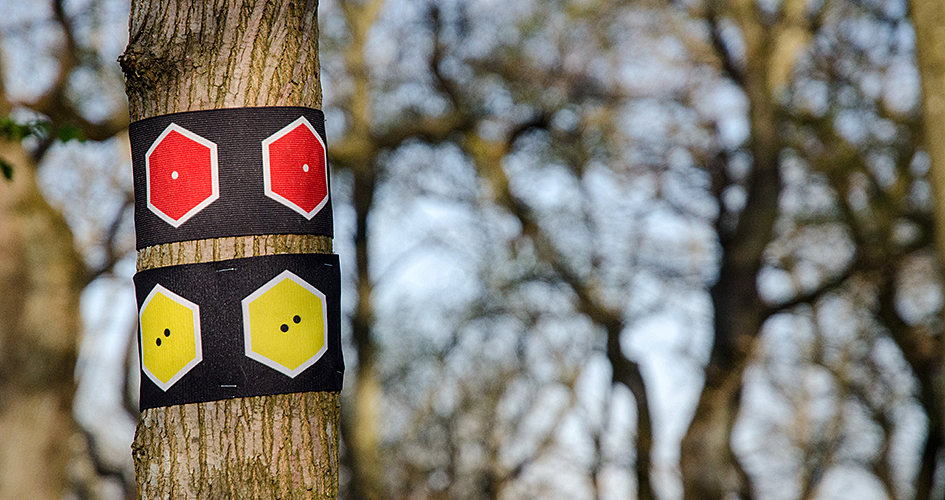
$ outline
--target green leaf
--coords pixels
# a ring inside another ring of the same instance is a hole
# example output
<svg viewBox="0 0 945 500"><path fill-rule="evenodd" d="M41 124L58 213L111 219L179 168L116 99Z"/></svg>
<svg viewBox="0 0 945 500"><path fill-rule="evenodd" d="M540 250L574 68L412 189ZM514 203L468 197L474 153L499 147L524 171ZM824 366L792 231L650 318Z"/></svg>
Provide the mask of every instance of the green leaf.
<svg viewBox="0 0 945 500"><path fill-rule="evenodd" d="M72 125L65 125L59 127L57 131L57 138L62 142L67 142L71 140L75 140L79 142L84 142L86 139L81 129Z"/></svg>
<svg viewBox="0 0 945 500"><path fill-rule="evenodd" d="M4 117L0 117L0 139L4 139L14 141L19 141L29 137L36 137L40 139L44 139L54 137L62 142L67 142L73 140L83 142L87 139L80 128L71 124L62 125L57 127L47 120L35 120L24 123L17 122L9 116Z"/></svg>
<svg viewBox="0 0 945 500"><path fill-rule="evenodd" d="M49 121L36 120L26 123L19 123L7 116L0 119L0 137L9 140L21 140L30 136L35 136L41 138L49 137L52 130L52 125Z"/></svg>
<svg viewBox="0 0 945 500"><path fill-rule="evenodd" d="M13 175L13 165L0 157L0 169L4 178L9 181L12 181Z"/></svg>
<svg viewBox="0 0 945 500"><path fill-rule="evenodd" d="M8 116L0 119L0 136L6 139L13 140L20 140L29 135L30 131L29 127L16 122Z"/></svg>

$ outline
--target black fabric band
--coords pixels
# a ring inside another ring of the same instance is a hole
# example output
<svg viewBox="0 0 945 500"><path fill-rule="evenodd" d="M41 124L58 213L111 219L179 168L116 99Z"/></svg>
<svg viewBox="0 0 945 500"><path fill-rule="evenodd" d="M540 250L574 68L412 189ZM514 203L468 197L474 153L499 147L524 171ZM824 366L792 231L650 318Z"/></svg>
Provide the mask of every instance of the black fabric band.
<svg viewBox="0 0 945 500"><path fill-rule="evenodd" d="M344 368L340 340L340 269L337 255L323 254L290 254L235 259L217 262L162 267L139 272L134 277L139 313L139 358L141 370L140 409L251 396L313 391L340 391L342 386Z"/></svg>
<svg viewBox="0 0 945 500"><path fill-rule="evenodd" d="M332 215L325 147L324 114L319 110L301 107L258 107L221 109L168 114L133 122L129 128L134 173L136 248L173 242L223 237L269 234L311 234L332 236Z"/></svg>

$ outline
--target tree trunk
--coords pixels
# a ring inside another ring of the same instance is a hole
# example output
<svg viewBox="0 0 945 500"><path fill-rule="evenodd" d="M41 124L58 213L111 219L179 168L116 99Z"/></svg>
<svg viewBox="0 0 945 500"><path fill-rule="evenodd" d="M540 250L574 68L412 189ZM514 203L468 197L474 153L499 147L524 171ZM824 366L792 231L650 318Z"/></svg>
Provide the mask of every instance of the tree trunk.
<svg viewBox="0 0 945 500"><path fill-rule="evenodd" d="M940 2L928 0L911 0L910 6L917 36L916 40L918 65L921 74L923 95L922 108L925 137L925 144L931 159L930 175L933 186L935 206L935 242L941 260L945 263L945 140L942 135L945 131L945 52L941 51L945 43L945 6Z"/></svg>
<svg viewBox="0 0 945 500"><path fill-rule="evenodd" d="M37 189L34 164L18 143L0 144L0 156L15 166L13 182L0 178L0 332L0 498L61 499L68 485L67 469L71 455L70 446L79 435L72 417L73 379L80 327L79 298L84 282L84 266L73 245L72 235L61 214L48 205Z"/></svg>
<svg viewBox="0 0 945 500"><path fill-rule="evenodd" d="M352 173L352 198L355 215L354 245L356 256L356 300L351 318L351 340L357 356L353 390L349 395L350 402L342 416L342 432L346 447L345 459L350 475L350 487L346 494L350 500L382 500L388 498L380 454L381 438L380 430L382 389L376 364L377 344L374 334L375 318L373 296L374 284L370 273L369 232L369 219L374 203L380 170L378 159L381 150L372 134L372 87L365 52L370 30L376 21L385 0L373 0L361 3L350 2L343 8L351 39L343 54L347 69L353 77L353 88L347 108L351 125L344 139L357 144L353 149L354 157L336 157L335 165Z"/></svg>
<svg viewBox="0 0 945 500"><path fill-rule="evenodd" d="M917 36L916 41L917 58L922 81L923 98L922 103L923 120L925 132L925 144L931 159L930 177L932 182L935 202L935 218L937 225L935 233L936 245L940 255L945 256L945 142L942 138L942 134L945 130L945 52L941 51L945 44L945 6L940 2L932 0L911 0L912 19Z"/></svg>
<svg viewBox="0 0 945 500"><path fill-rule="evenodd" d="M798 48L782 53L772 49L779 46L777 34L788 31L797 17L802 17L804 3L795 0L785 3L781 22L772 29L763 22L763 16L757 3L734 0L723 5L723 12L737 22L745 43L745 62L742 70L726 47L719 46L719 55L734 81L741 87L749 103L750 138L747 145L753 160L752 172L747 184L745 205L738 213L734 229L727 228L725 209L716 224L721 248L719 279L711 288L714 317L713 347L705 373L705 382L693 418L681 444L680 470L682 474L685 500L722 500L727 498L754 499L753 484L731 447L732 432L740 409L744 373L750 362L765 320L770 313L756 287L765 249L774 236L781 182L778 157L784 146L779 130L779 109L772 95L788 76L798 53ZM713 19L713 29L719 30L718 19Z"/></svg>
<svg viewBox="0 0 945 500"><path fill-rule="evenodd" d="M175 112L222 108L264 106L321 106L317 33L317 1L224 0L213 4L196 0L142 1L132 2L129 46L121 59L132 121ZM258 397L156 408L142 411L133 447L139 494L142 498L336 498L338 493L338 439L339 395L333 391ZM331 253L331 239L323 236L274 235L193 241L144 248L138 254L139 271L161 266L285 253Z"/></svg>
<svg viewBox="0 0 945 500"><path fill-rule="evenodd" d="M931 161L930 176L934 201L934 237L941 268L945 270L945 138L945 53L942 49L945 45L945 3L933 0L910 0L911 17L916 33L916 48L918 65L922 82L922 116L925 134L924 142ZM919 381L922 392L920 399L924 403L929 419L929 428L918 481L916 498L926 498L935 482L940 461L938 456L942 449L942 438L945 434L945 403L940 396L945 393L945 384L942 380L941 368L945 363L940 337L935 346L937 353L937 363L911 363ZM908 360L916 356L914 352L905 354Z"/></svg>

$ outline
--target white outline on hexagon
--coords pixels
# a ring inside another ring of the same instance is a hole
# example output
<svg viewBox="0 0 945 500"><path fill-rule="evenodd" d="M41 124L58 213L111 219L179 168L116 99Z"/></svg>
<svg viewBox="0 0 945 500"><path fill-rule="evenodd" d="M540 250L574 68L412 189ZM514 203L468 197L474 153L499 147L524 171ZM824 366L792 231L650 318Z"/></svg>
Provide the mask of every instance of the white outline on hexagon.
<svg viewBox="0 0 945 500"><path fill-rule="evenodd" d="M265 189L265 195L270 198L290 208L310 220L326 205L330 197L328 179L327 148L321 137L306 118L301 115L299 118L262 141L263 168ZM271 186L271 174L270 169L269 146L280 138L298 127L299 123L307 127L322 146L326 193L325 197L315 206L311 212L306 212L300 207L286 198L274 192Z"/></svg>
<svg viewBox="0 0 945 500"><path fill-rule="evenodd" d="M171 123L152 144L146 154L146 198L148 208L160 218L177 229L181 225L194 215L219 198L219 180L217 147L215 143L180 126L175 123ZM211 157L211 174L212 190L211 195L187 212L178 220L174 220L151 203L150 174L150 157L157 145L172 131L176 131L182 135L210 149Z"/></svg>
<svg viewBox="0 0 945 500"><path fill-rule="evenodd" d="M138 327L139 333L139 344L141 347L141 356L140 363L143 371L152 381L165 392L195 366L202 361L202 349L199 306L162 286L163 285L157 284L148 295L143 302L138 315L139 323ZM157 293L161 293L175 302L191 310L194 318L195 344L195 357L177 372L166 384L150 371L144 363L143 358L144 342L142 325L141 327L143 313L151 300Z"/></svg>
<svg viewBox="0 0 945 500"><path fill-rule="evenodd" d="M288 376L293 378L314 364L328 351L328 330L327 313L328 303L326 297L323 293L300 277L288 270L285 270L242 300L242 305L245 355ZM293 370L252 350L251 343L251 331L249 315L249 304L286 279L289 279L320 298L322 302L323 328L324 341L321 349L310 358Z"/></svg>

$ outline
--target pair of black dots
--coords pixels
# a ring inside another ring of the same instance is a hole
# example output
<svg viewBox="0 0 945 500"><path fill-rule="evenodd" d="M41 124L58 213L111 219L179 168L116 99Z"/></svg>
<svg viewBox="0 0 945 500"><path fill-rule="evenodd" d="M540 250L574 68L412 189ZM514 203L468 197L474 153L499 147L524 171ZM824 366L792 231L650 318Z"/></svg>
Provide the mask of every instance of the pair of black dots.
<svg viewBox="0 0 945 500"><path fill-rule="evenodd" d="M282 324L280 328L280 330L284 333L288 332L289 328L288 324ZM293 322L297 324L301 322L301 320L300 316L296 315L293 318Z"/></svg>
<svg viewBox="0 0 945 500"><path fill-rule="evenodd" d="M164 335L165 337L169 337L171 333L169 329L165 329L164 331ZM156 340L156 345L159 346L160 346L162 342L160 337L159 336Z"/></svg>

